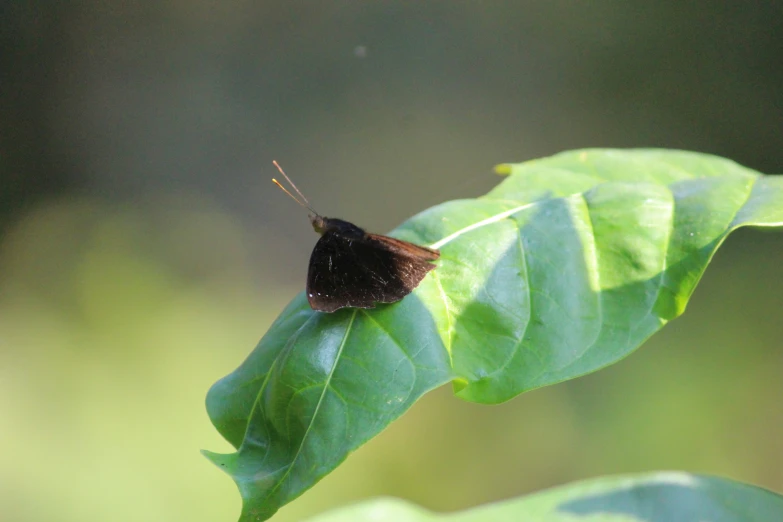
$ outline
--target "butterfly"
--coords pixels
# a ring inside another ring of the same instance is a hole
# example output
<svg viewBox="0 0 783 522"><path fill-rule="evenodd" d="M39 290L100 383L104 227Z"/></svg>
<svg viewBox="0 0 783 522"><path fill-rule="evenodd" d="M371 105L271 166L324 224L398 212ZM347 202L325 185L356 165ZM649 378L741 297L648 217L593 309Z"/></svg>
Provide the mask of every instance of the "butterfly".
<svg viewBox="0 0 783 522"><path fill-rule="evenodd" d="M348 307L369 309L375 307L376 303L393 303L401 300L415 289L427 274L437 266L432 263L440 257L439 251L387 236L370 233L347 221L322 216L312 209L307 199L284 172L277 162L272 162L304 202L298 199L275 179L271 180L295 201L310 211L309 218L314 230L321 235L312 252L309 263L306 288L307 297L312 310L331 312Z"/></svg>

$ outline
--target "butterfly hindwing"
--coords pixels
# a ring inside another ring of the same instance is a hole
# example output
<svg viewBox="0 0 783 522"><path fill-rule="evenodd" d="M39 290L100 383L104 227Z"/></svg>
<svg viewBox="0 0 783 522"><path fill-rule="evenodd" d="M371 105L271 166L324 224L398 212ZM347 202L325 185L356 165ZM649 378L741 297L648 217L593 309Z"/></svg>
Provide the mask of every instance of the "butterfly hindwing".
<svg viewBox="0 0 783 522"><path fill-rule="evenodd" d="M400 300L412 291L435 265L430 262L440 257L438 252L403 241L374 234L343 234L336 230L327 230L316 244L310 258L307 285L308 300L312 308L320 311L331 312L344 307L374 308L375 303L392 303Z"/></svg>

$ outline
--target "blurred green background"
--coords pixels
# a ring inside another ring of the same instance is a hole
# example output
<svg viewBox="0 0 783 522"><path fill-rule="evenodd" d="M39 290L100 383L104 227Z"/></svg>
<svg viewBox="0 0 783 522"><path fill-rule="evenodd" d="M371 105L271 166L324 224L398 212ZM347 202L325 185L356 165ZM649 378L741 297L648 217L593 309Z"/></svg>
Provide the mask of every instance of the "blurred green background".
<svg viewBox="0 0 783 522"><path fill-rule="evenodd" d="M231 480L197 453L200 448L229 451L204 414L207 387L241 363L282 307L303 287L309 253L316 239L305 213L272 185L272 159L278 159L321 214L346 218L375 232L386 232L417 211L448 199L479 195L498 182L491 166L588 146L659 146L717 153L767 173L783 172L783 4L779 2L542 2L247 2L97 2L74 0L63 2L6 2L0 14L0 105L0 520L12 522L235 521L240 499ZM783 233L743 229L726 241L684 315L623 362L588 377L530 393L494 408L462 403L445 388L430 395L310 491L274 518L288 522L368 496L395 495L437 510L459 509L595 475L665 468L714 473L783 491L783 320Z"/></svg>

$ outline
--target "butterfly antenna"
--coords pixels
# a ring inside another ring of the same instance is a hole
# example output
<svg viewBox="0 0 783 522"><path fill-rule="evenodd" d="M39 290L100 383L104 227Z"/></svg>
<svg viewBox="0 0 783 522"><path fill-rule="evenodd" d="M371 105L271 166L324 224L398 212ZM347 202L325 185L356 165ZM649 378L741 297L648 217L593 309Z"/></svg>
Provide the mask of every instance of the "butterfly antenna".
<svg viewBox="0 0 783 522"><path fill-rule="evenodd" d="M283 191L290 197L300 205L304 207L306 207L306 205L300 201L297 197L292 194L277 180L274 178L272 178L273 183L274 183Z"/></svg>
<svg viewBox="0 0 783 522"><path fill-rule="evenodd" d="M304 202L301 201L283 186L277 180L273 178L272 181L282 190L299 204L299 205L304 207L314 214L318 215L318 213L313 210L309 203L307 199L285 173L276 160L273 160L273 163L278 170L287 181L294 189Z"/></svg>
<svg viewBox="0 0 783 522"><path fill-rule="evenodd" d="M309 202L308 200L292 181L285 173L276 160L273 160L273 163L278 170L281 174L288 182L292 186L296 192L302 199L306 204L309 209Z"/></svg>

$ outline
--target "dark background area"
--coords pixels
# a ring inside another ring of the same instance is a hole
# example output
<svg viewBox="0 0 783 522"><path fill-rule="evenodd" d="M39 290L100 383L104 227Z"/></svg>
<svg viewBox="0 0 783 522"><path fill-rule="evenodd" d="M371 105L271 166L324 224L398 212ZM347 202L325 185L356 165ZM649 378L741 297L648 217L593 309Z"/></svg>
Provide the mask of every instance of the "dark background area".
<svg viewBox="0 0 783 522"><path fill-rule="evenodd" d="M284 304L303 287L308 255L315 239L304 212L272 185L272 158L280 161L318 211L383 233L420 210L448 199L481 195L498 181L491 167L583 147L659 147L688 149L726 156L767 174L783 172L783 2L480 2L104 2L61 2L5 2L0 10L0 443L11 450L0 472L0 518L7 520L231 520L239 509L232 483L197 454L198 448L227 449L205 418L203 398L209 385L240 363ZM717 473L783 491L783 414L779 412L783 294L781 234L744 230L731 237L711 266L687 313L626 361L590 376L523 396L495 408L459 403L445 389L433 394L278 517L286 521L370 495L398 495L435 509L457 509L599 474L668 468Z"/></svg>

